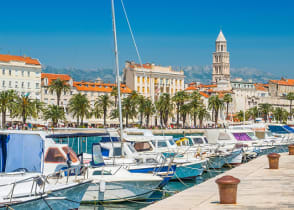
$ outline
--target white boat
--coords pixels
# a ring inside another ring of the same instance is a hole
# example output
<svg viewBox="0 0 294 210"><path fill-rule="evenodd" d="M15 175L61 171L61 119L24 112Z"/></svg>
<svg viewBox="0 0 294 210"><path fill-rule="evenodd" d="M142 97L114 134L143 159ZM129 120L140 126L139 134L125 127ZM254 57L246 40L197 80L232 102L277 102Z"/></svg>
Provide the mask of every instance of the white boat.
<svg viewBox="0 0 294 210"><path fill-rule="evenodd" d="M73 177L64 178L60 172L57 177L52 175L43 173L46 166L44 159L44 154L48 155L51 148L42 138L43 133L24 131L0 131L0 189L0 205L9 206L12 208L23 208L34 205L39 205L39 209L48 209L48 205L56 209L64 209L64 207L74 208L78 208L81 200L85 192L89 185L90 180L86 180L82 178L78 180L73 180ZM43 207L45 203L47 206Z"/></svg>
<svg viewBox="0 0 294 210"><path fill-rule="evenodd" d="M134 147L138 153L147 154L151 155L152 154L156 156L163 154L167 158L172 158L173 162L177 164L175 174L171 179L187 179L194 178L202 174L206 165L207 159L195 156L195 153L188 154L188 152L180 152L180 150L175 143L172 136L154 136L151 130L139 129L131 128L133 129L125 129L123 135L124 141L131 142Z"/></svg>
<svg viewBox="0 0 294 210"><path fill-rule="evenodd" d="M93 180L93 182L84 196L83 201L87 203L90 202L118 202L132 200L140 200L149 198L152 193L159 187L163 179L160 177L152 174L136 173L132 173L122 167L112 166L114 167L106 166L105 167L103 157L101 151L101 146L98 144L93 144L92 168L89 168L87 173L88 173L89 178Z"/></svg>

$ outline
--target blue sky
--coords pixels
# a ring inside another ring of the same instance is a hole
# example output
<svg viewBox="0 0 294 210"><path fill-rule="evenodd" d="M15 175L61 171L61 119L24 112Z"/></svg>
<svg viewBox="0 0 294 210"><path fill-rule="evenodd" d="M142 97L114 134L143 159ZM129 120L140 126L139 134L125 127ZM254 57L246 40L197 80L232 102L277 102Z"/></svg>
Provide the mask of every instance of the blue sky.
<svg viewBox="0 0 294 210"><path fill-rule="evenodd" d="M244 67L256 68L261 70L294 77L293 67L294 63L293 55L294 49L294 1L288 0L275 1L271 0L220 0L216 1L178 0L123 0L132 25L143 62L153 62L163 65L183 66L190 65L211 65L211 59L214 48L214 42L221 27L228 41L228 48L231 54L231 66L235 68ZM0 53L20 54L38 58L43 64L61 67L94 68L114 66L110 0L62 0L40 1L32 0L22 1L16 0L1 2L0 41ZM123 15L120 0L115 0L116 4L120 62L122 66L125 60L138 60L131 41L131 37Z"/></svg>

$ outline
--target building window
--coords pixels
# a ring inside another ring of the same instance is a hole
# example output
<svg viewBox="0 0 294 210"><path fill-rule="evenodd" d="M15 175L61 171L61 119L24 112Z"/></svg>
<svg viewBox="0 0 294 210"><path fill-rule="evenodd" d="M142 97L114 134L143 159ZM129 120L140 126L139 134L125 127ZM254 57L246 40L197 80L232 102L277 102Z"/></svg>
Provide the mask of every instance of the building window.
<svg viewBox="0 0 294 210"><path fill-rule="evenodd" d="M9 82L9 87L13 86L12 85L12 82L10 80Z"/></svg>
<svg viewBox="0 0 294 210"><path fill-rule="evenodd" d="M223 51L223 45L221 45L221 51Z"/></svg>
<svg viewBox="0 0 294 210"><path fill-rule="evenodd" d="M44 93L47 94L48 92L47 88L46 90L45 88Z"/></svg>
<svg viewBox="0 0 294 210"><path fill-rule="evenodd" d="M24 76L24 71L22 71L22 76Z"/></svg>
<svg viewBox="0 0 294 210"><path fill-rule="evenodd" d="M137 79L137 83L140 83L140 77L138 75Z"/></svg>
<svg viewBox="0 0 294 210"><path fill-rule="evenodd" d="M39 83L36 83L36 88L39 88Z"/></svg>
<svg viewBox="0 0 294 210"><path fill-rule="evenodd" d="M16 80L15 84L15 88L18 88L18 82Z"/></svg>
<svg viewBox="0 0 294 210"><path fill-rule="evenodd" d="M2 81L2 87L5 87L5 81Z"/></svg>
<svg viewBox="0 0 294 210"><path fill-rule="evenodd" d="M11 70L9 70L9 76L11 76Z"/></svg>
<svg viewBox="0 0 294 210"><path fill-rule="evenodd" d="M28 77L30 77L30 71L28 71Z"/></svg>
<svg viewBox="0 0 294 210"><path fill-rule="evenodd" d="M2 75L5 75L5 69L2 69Z"/></svg>
<svg viewBox="0 0 294 210"><path fill-rule="evenodd" d="M28 88L30 88L30 82L28 82L27 85Z"/></svg>
<svg viewBox="0 0 294 210"><path fill-rule="evenodd" d="M24 88L24 82L22 82L21 87Z"/></svg>

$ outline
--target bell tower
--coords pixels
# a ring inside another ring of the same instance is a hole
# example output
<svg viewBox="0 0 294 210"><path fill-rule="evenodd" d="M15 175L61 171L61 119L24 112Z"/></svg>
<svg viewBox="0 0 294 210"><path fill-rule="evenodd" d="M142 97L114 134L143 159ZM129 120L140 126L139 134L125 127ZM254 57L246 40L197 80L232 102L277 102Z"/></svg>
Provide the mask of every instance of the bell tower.
<svg viewBox="0 0 294 210"><path fill-rule="evenodd" d="M212 82L213 84L217 84L219 80L230 82L230 63L229 52L227 52L227 42L221 30L215 42L215 51L213 54L213 63Z"/></svg>

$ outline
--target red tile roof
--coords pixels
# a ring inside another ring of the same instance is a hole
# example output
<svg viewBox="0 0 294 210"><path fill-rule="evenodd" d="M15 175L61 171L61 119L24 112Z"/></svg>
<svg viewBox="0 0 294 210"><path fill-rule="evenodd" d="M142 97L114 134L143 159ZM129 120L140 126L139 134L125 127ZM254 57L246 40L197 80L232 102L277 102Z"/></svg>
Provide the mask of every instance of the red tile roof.
<svg viewBox="0 0 294 210"><path fill-rule="evenodd" d="M113 88L114 86L115 88L116 84L98 83L88 82L74 82L73 86L79 91L84 91L101 92L111 92ZM121 84L121 92L124 93L130 93L132 92L125 84Z"/></svg>
<svg viewBox="0 0 294 210"><path fill-rule="evenodd" d="M270 80L270 82L281 85L289 86L293 86L294 84L294 79L284 79L280 80Z"/></svg>
<svg viewBox="0 0 294 210"><path fill-rule="evenodd" d="M209 95L205 93L200 91L199 93L204 97L207 98L209 98Z"/></svg>
<svg viewBox="0 0 294 210"><path fill-rule="evenodd" d="M254 85L256 90L261 91L268 91L268 84L265 84L257 83L255 84Z"/></svg>
<svg viewBox="0 0 294 210"><path fill-rule="evenodd" d="M27 64L36 65L41 65L39 61L37 60L39 59L34 59L30 57L20 56L10 55L0 54L0 61L5 62L16 61L23 62Z"/></svg>
<svg viewBox="0 0 294 210"><path fill-rule="evenodd" d="M41 79L47 78L48 80L48 85L50 85L52 81L57 79L59 78L61 80L68 81L72 78L68 75L64 74L56 74L46 73L42 73L41 75Z"/></svg>

